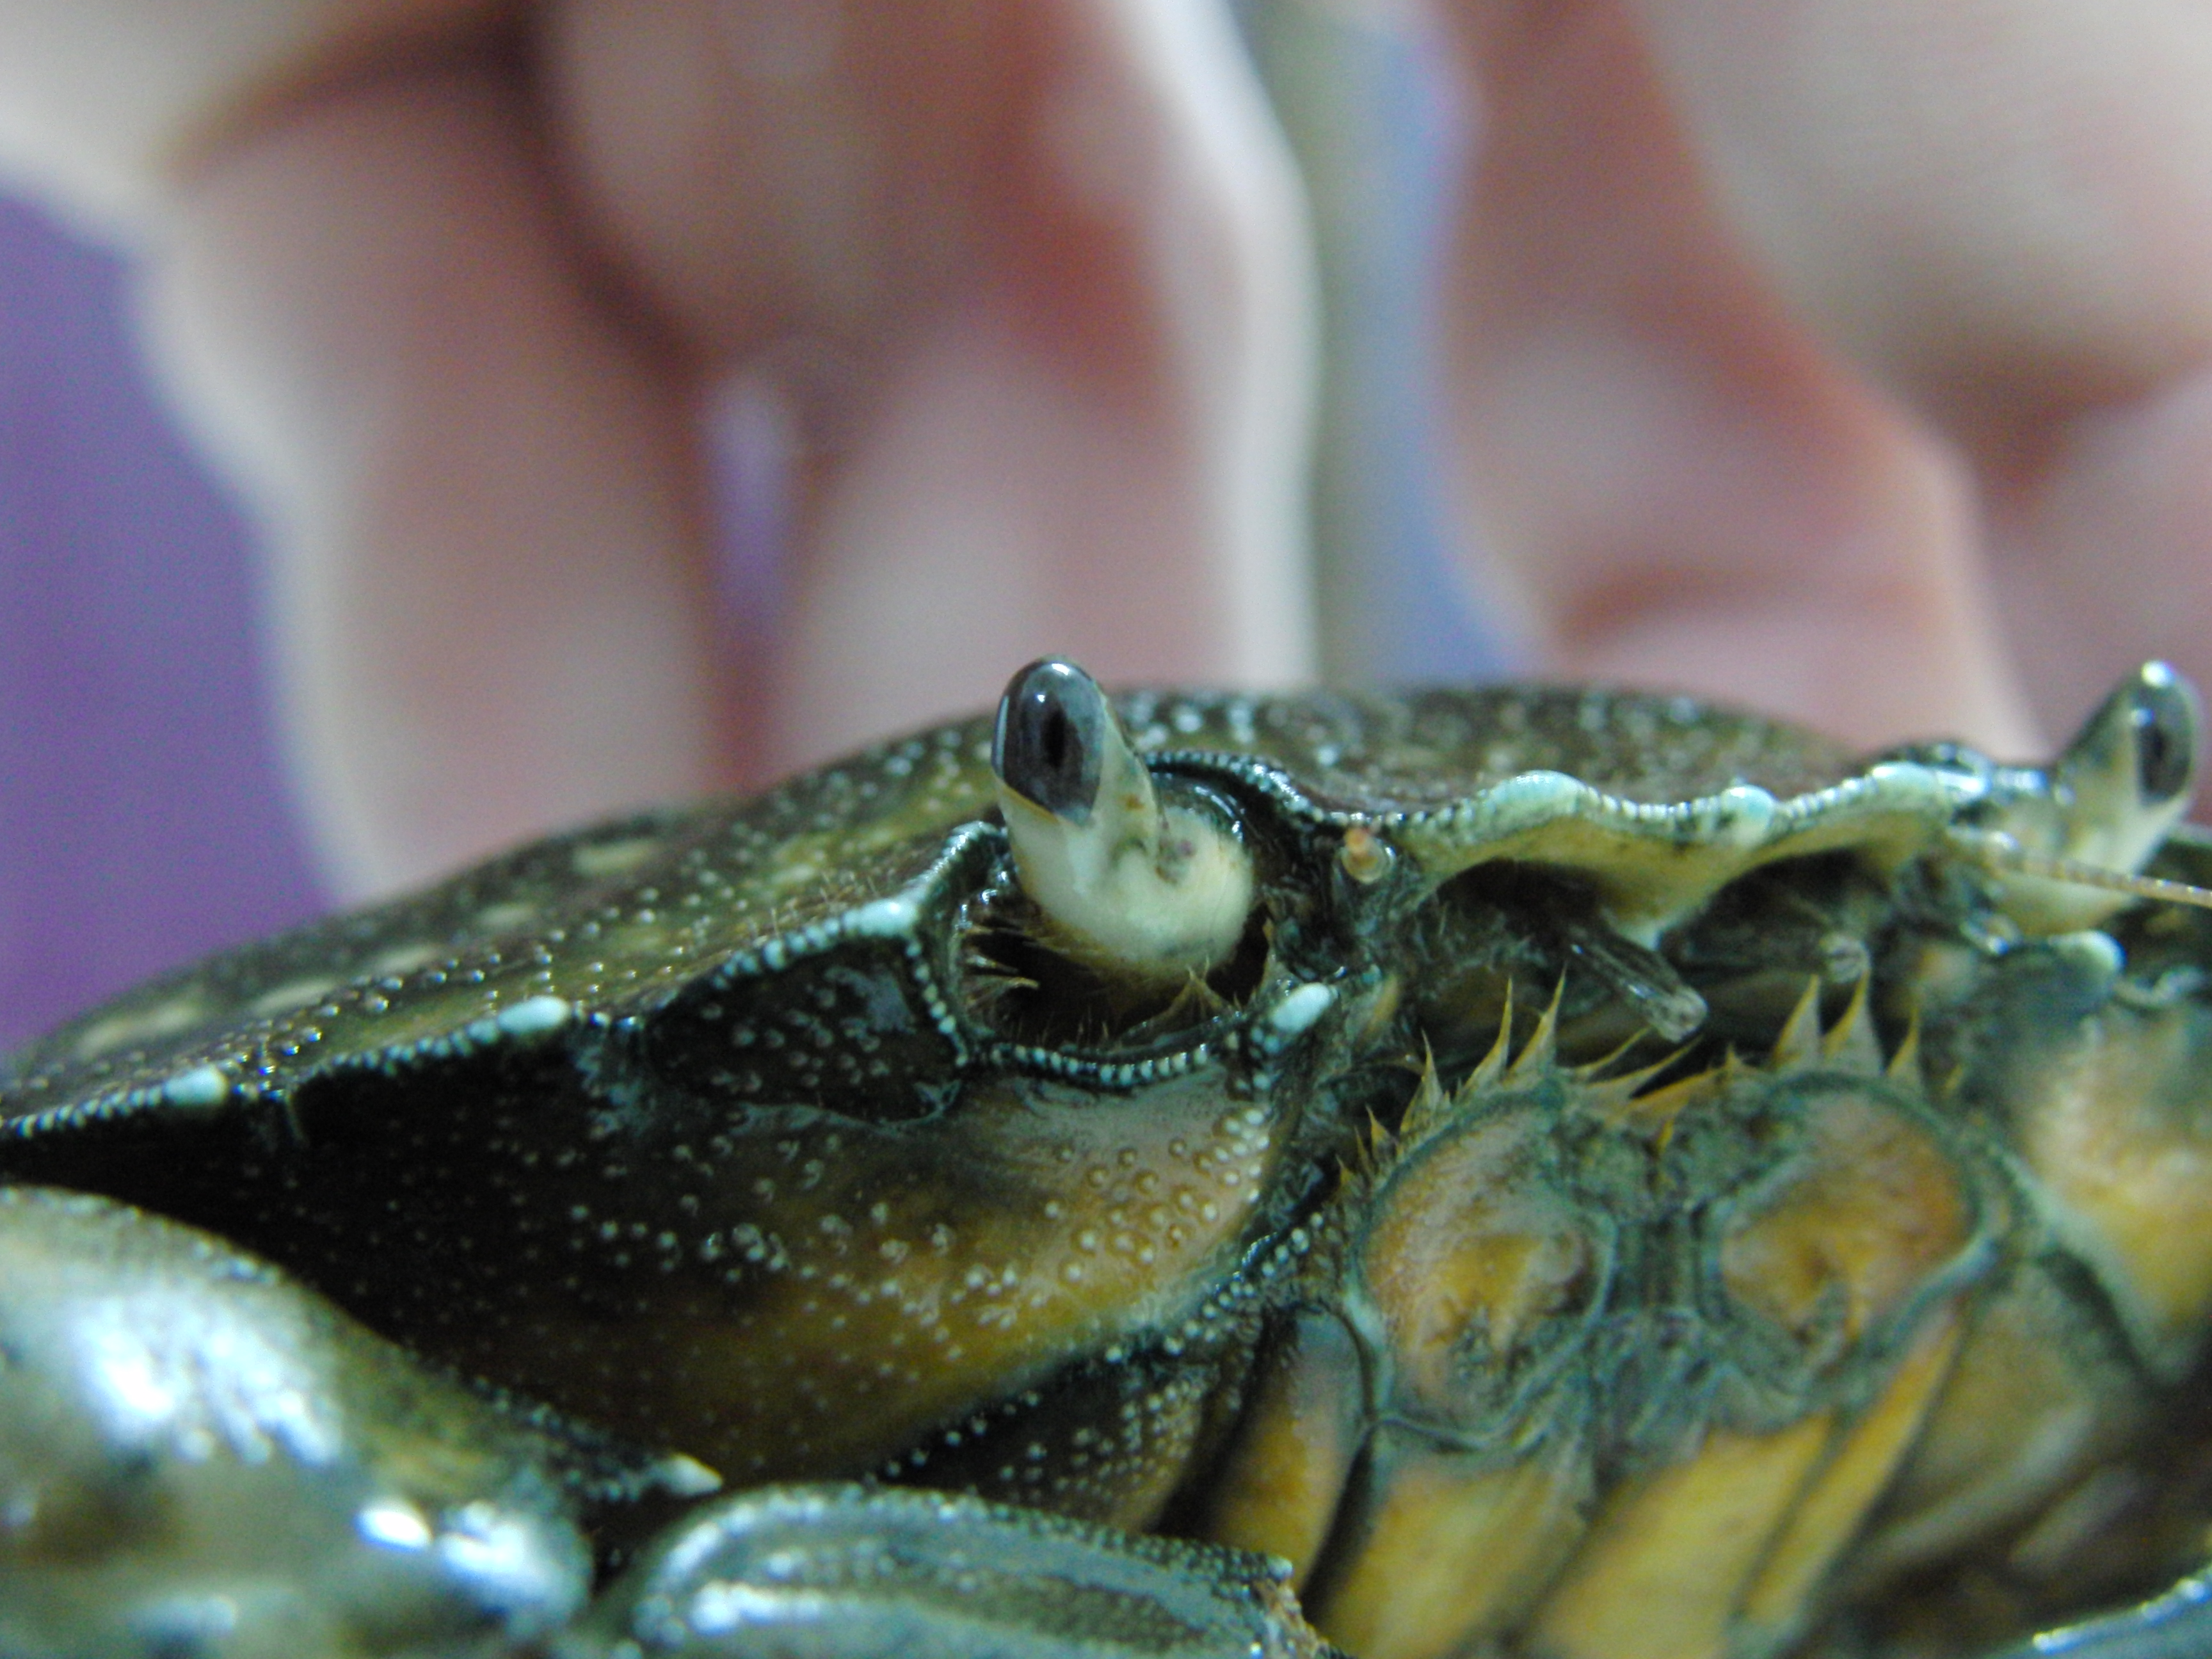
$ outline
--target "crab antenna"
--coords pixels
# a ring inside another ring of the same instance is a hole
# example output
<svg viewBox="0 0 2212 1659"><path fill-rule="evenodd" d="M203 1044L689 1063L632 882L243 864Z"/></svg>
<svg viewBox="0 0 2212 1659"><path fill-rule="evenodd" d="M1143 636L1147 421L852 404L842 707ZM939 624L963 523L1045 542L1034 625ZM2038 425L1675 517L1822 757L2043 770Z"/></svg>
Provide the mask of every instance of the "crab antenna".
<svg viewBox="0 0 2212 1659"><path fill-rule="evenodd" d="M2082 887L2124 894L2137 898L2212 909L2212 890L2175 880L2112 870L2077 860L2028 851L2006 833L1954 829L1948 835L1954 847L1965 856L1993 873L2013 873Z"/></svg>

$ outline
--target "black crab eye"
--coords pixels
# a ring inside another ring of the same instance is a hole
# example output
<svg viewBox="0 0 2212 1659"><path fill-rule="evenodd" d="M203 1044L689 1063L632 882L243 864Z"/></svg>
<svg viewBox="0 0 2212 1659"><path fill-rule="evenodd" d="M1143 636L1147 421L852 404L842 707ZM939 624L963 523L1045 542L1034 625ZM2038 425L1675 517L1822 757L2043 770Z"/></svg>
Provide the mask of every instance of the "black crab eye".
<svg viewBox="0 0 2212 1659"><path fill-rule="evenodd" d="M2136 687L2129 722L2135 745L2139 793L2147 805L2163 805L2186 792L2192 782L2198 738L2197 706L2186 686L2163 663L2146 665Z"/></svg>
<svg viewBox="0 0 2212 1659"><path fill-rule="evenodd" d="M1111 714L1100 687L1082 669L1062 660L1046 659L1031 663L1012 677L998 708L991 762L997 776L1010 789L1059 817L1079 823L1086 821L1097 796Z"/></svg>

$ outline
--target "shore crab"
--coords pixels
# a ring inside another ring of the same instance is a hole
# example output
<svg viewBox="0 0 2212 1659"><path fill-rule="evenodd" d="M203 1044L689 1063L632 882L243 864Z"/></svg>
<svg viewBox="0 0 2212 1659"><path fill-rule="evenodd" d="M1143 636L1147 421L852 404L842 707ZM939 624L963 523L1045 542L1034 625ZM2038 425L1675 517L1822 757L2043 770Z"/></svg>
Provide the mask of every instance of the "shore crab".
<svg viewBox="0 0 2212 1659"><path fill-rule="evenodd" d="M1658 1659L1982 1652L2117 1605L2042 1642L2115 1659L2195 1649L2212 1474L2197 1381L2212 1294L2212 844L2185 826L2200 716L2190 688L2156 664L2125 681L2050 766L2012 767L1940 742L1858 758L1807 732L1671 697L1528 687L1373 696L1103 693L1077 667L1047 660L1018 673L995 714L882 745L747 802L637 817L524 848L417 895L218 956L76 1018L0 1066L0 1651L13 1656L437 1652L1223 1655Z"/></svg>

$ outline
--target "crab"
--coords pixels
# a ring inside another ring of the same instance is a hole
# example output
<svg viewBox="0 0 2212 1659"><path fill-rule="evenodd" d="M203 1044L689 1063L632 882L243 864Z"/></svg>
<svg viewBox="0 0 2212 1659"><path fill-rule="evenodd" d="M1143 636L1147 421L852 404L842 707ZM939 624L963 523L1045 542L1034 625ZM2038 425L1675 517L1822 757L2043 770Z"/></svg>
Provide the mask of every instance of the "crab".
<svg viewBox="0 0 2212 1659"><path fill-rule="evenodd" d="M746 802L640 816L526 847L416 895L213 957L73 1020L0 1066L0 1650L13 1655L996 1653L1741 1659L1799 1651L1967 1655L2027 1638L2125 1659L2195 1644L2211 1466L2195 1380L2212 1317L2212 843L2185 826L2201 716L2188 685L2156 664L2126 680L2049 766L2009 767L1951 743L1858 757L1806 731L1674 697L1552 687L1288 696L1103 691L1078 667L1045 660L1017 673L995 714L884 744Z"/></svg>

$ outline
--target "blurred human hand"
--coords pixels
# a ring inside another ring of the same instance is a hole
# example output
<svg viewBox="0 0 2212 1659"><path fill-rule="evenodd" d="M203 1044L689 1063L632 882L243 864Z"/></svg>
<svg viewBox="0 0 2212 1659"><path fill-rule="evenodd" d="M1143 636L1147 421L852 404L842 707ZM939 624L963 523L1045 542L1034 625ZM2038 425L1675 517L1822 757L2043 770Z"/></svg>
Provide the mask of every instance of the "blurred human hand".
<svg viewBox="0 0 2212 1659"><path fill-rule="evenodd" d="M2156 654L2212 680L2212 12L2191 0L1462 0L1452 19L1487 117L1448 303L1460 489L1550 667L1574 675L1686 685L1790 714L1865 744L1949 732L2017 756L2043 753L2132 665Z"/></svg>
<svg viewBox="0 0 2212 1659"><path fill-rule="evenodd" d="M122 228L143 250L149 336L181 401L264 520L291 741L341 878L362 890L410 880L553 822L744 780L988 696L1010 665L1050 647L1115 678L1281 682L1310 667L1297 529L1308 314L1304 228L1289 162L1217 0L14 0L0 4L0 153L46 192ZM2154 652L2211 671L2205 353L2212 304L2212 16L2179 0L1462 0L1418 14L1407 0L1391 20L1437 31L1477 112L1446 296L1453 474L1478 584L1511 608L1539 670L1680 686L1755 702L1866 741L1948 731L2028 753L2127 663ZM793 563L777 639L728 639L714 626L712 434L729 410L791 442Z"/></svg>
<svg viewBox="0 0 2212 1659"><path fill-rule="evenodd" d="M137 243L149 338L175 395L262 521L289 745L337 884L358 893L407 882L556 823L740 782L994 696L1009 668L1048 644L1120 678L1282 681L1304 671L1307 629L1297 536L1308 304L1297 182L1222 9L1183 0L587 0L517 6L449 0L21 0L0 6L0 151L31 184ZM794 556L774 639L717 627L713 441L731 411L791 443Z"/></svg>

